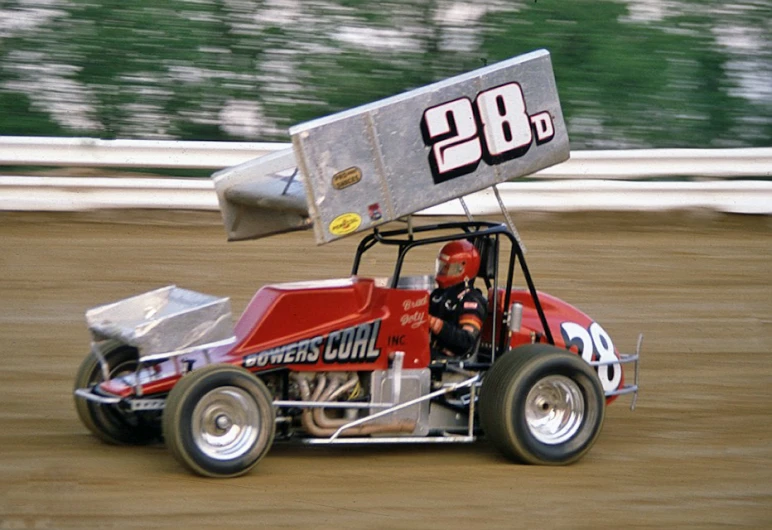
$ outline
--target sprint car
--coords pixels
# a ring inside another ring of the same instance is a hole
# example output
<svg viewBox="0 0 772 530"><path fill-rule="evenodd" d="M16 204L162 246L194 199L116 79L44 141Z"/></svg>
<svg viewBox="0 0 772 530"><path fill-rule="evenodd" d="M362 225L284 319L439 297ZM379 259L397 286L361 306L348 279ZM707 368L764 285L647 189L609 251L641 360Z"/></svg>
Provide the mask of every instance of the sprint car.
<svg viewBox="0 0 772 530"><path fill-rule="evenodd" d="M493 186L506 179L525 175L568 158L568 145L547 52L539 51L370 105L291 129L293 148L217 173L214 178L228 237L232 240L255 238L313 226L319 244L364 231L347 278L261 286L234 325L228 299L211 296L172 285L92 309L85 314L93 342L75 377L75 405L81 421L97 437L112 444L143 444L163 440L174 457L191 472L210 477L234 477L251 471L276 441L321 444L472 443L482 436L514 462L563 466L579 460L591 448L602 430L606 406L623 394L637 396L640 337L635 353L621 354L601 325L568 303L537 290L527 266L523 245L506 211L506 223L474 220L463 196ZM431 353L428 307L434 276L402 274L405 258L415 250L463 239L474 244L482 258L477 283L487 296L488 314L475 349L464 357L436 357ZM458 198L468 219L441 223L415 223L412 213ZM390 277L372 277L359 273L364 256L378 246L393 249L396 256ZM634 365L634 381L626 383L623 364Z"/></svg>

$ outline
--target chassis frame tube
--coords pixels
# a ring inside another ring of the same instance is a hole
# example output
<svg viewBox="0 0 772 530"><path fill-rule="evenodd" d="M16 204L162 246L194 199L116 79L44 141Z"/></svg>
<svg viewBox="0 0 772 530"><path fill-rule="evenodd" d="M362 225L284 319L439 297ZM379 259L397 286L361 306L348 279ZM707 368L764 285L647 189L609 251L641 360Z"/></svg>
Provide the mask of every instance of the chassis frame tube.
<svg viewBox="0 0 772 530"><path fill-rule="evenodd" d="M347 430L369 422L392 413L412 406L416 404L451 392L458 389L472 386L480 380L480 375L478 374L466 380L446 386L441 389L408 401L395 406L359 419L342 426L329 438L329 442L337 439L343 432Z"/></svg>

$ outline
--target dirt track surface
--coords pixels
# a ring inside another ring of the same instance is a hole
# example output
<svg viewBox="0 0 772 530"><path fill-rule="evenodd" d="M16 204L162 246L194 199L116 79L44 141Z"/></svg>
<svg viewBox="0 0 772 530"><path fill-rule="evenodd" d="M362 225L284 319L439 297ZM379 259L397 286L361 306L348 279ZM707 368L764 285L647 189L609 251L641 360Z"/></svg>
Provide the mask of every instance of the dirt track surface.
<svg viewBox="0 0 772 530"><path fill-rule="evenodd" d="M114 447L99 443L76 418L71 392L74 374L89 345L83 315L87 308L171 283L212 294L231 297L237 315L257 288L267 283L348 275L354 239L316 248L309 233L281 236L258 242L227 244L217 214L160 214L147 211L79 214L0 214L0 509L0 528L544 528L619 528L625 526L703 528L730 526L772 527L772 218L697 214L640 214L519 215L516 220L527 248L530 268L540 289L570 301L602 323L622 351L632 351L639 331L645 334L641 375L642 390L635 413L628 410L629 398L611 405L599 442L579 464L563 468L517 466L504 461L484 442L463 446L333 448L276 446L250 475L231 480L207 480L191 475L178 465L164 447ZM389 274L387 258L366 263L378 274Z"/></svg>

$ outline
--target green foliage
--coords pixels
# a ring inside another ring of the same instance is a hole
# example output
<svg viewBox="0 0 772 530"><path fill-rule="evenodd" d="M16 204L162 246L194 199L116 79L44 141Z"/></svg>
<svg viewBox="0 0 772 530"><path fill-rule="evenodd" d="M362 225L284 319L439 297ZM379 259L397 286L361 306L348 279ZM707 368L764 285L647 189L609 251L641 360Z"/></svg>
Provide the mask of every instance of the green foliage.
<svg viewBox="0 0 772 530"><path fill-rule="evenodd" d="M21 136L57 136L64 135L65 131L54 122L48 114L36 109L28 97L22 93L1 91L0 96L0 106L4 114L0 128L8 135Z"/></svg>
<svg viewBox="0 0 772 530"><path fill-rule="evenodd" d="M551 1L536 4L518 13L508 13L496 22L502 31L492 33L482 47L491 59L498 60L542 46L550 50L567 122L575 132L572 136L574 146L600 147L662 145L663 136L669 147L708 146L731 132L731 113L743 108L743 102L728 95L722 66L729 58L713 46L709 20L703 15L680 17L673 21L675 27L689 27L688 33L668 31L650 24L634 24L623 22L627 9L621 4L593 1L562 2L558 12Z"/></svg>
<svg viewBox="0 0 772 530"><path fill-rule="evenodd" d="M534 49L550 50L573 148L752 146L768 145L772 134L772 48L769 36L772 4L755 1L681 0L661 4L669 10L649 19L634 16L646 5L636 0L509 1L385 0L376 3L359 0L136 0L128 3L121 0L47 0L43 2L15 0L4 11L21 24L0 23L0 131L6 135L82 135L109 138L175 138L195 140L282 140L290 125L386 97Z"/></svg>

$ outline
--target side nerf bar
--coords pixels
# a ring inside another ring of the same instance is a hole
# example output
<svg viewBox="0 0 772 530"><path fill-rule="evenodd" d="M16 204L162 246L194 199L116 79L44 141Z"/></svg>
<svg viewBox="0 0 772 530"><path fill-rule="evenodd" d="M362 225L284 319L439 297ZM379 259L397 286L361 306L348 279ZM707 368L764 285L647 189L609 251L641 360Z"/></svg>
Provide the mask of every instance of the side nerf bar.
<svg viewBox="0 0 772 530"><path fill-rule="evenodd" d="M95 402L101 404L111 405L120 403L122 400L122 398L115 396L106 396L98 395L92 392L91 388L80 388L74 390L74 395L82 399Z"/></svg>
<svg viewBox="0 0 772 530"><path fill-rule="evenodd" d="M74 390L74 395L81 399L83 399L103 405L116 405L123 404L128 406L129 410L133 412L153 410L163 410L165 406L165 398L123 398L116 396L110 396L100 395L93 392L93 388L80 388Z"/></svg>

